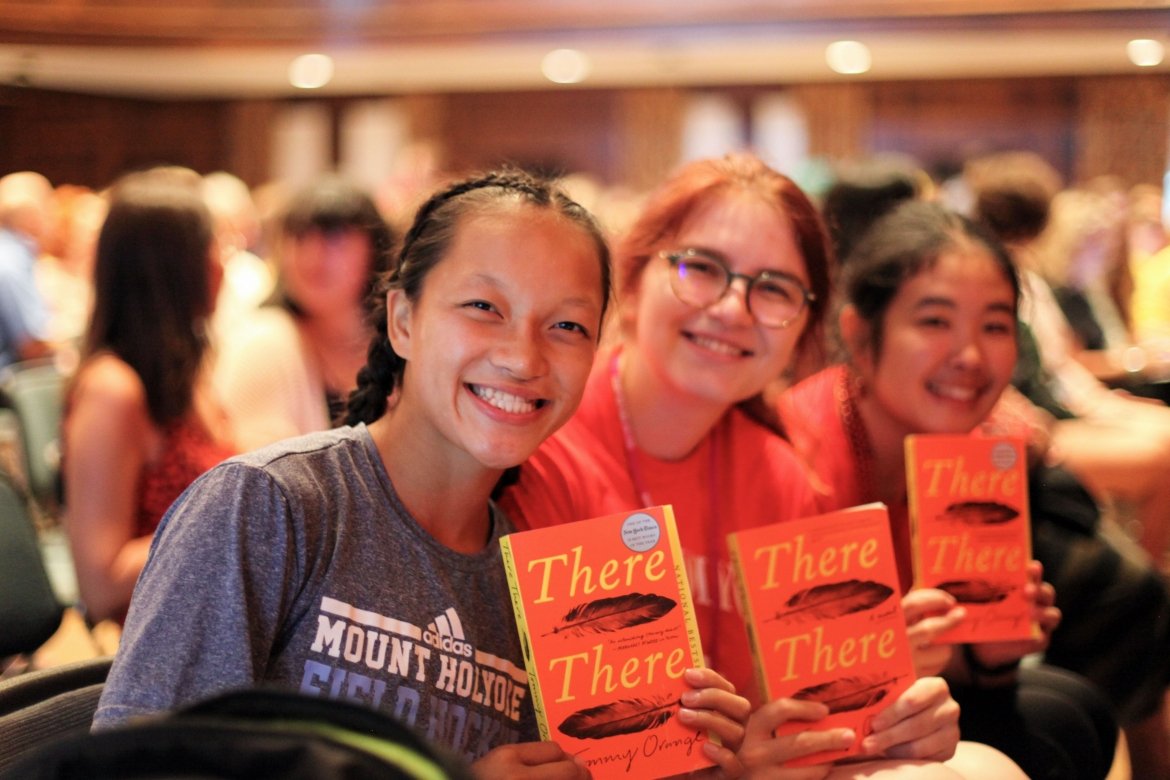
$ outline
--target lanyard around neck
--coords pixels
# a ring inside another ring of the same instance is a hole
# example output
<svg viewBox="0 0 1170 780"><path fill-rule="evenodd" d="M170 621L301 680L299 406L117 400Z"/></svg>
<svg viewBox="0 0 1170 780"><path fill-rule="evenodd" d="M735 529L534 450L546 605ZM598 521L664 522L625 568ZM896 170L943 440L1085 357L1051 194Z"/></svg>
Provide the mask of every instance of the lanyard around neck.
<svg viewBox="0 0 1170 780"><path fill-rule="evenodd" d="M610 359L609 370L612 389L617 409L627 467L636 493L643 506L656 506L647 486L638 455L639 448L632 427L632 422L625 401L621 381L619 361L620 351L616 351ZM718 431L714 427L706 434L711 438L708 461L708 498L710 505L712 521L716 516L717 477L719 461Z"/></svg>
<svg viewBox="0 0 1170 780"><path fill-rule="evenodd" d="M718 644L715 628L719 607L719 588L718 583L721 555L718 543L720 535L718 507L718 469L720 465L718 429L713 429L707 434L712 438L709 445L707 499L708 505L707 528L707 548L704 560L709 555L714 557L706 574L715 576L708 586L713 586L715 603L708 612L709 618L702 631L707 643L706 655L709 665L718 669ZM631 422L625 403L620 379L619 360L620 351L615 351L609 366L611 383L617 408L628 472L639 501L646 507L657 505L650 493L643 474L638 456L638 449Z"/></svg>

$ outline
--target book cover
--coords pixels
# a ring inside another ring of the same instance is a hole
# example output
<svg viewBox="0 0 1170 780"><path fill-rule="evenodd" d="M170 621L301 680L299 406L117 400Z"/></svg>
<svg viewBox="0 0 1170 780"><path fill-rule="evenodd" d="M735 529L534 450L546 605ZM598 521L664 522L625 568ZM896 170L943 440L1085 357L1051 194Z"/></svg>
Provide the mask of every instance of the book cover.
<svg viewBox="0 0 1170 780"><path fill-rule="evenodd" d="M677 719L681 694L690 688L682 678L685 669L704 665L700 641L672 509L661 506L511 534L500 541L542 739L552 740L584 761L595 779L664 777L713 765L700 749L709 734L683 726Z"/></svg>
<svg viewBox="0 0 1170 780"><path fill-rule="evenodd" d="M829 707L829 716L814 724L797 720L778 727L777 734L842 727L854 728L858 739L846 750L820 752L788 763L792 766L826 763L857 754L871 718L894 701L916 678L902 607L887 508L877 503L729 534L728 538L761 688L769 700L783 697L821 701Z"/></svg>
<svg viewBox="0 0 1170 780"><path fill-rule="evenodd" d="M1039 629L1031 619L1031 605L1024 597L1028 562L1032 559L1026 457L1022 440L987 436L924 434L906 437L905 444L915 586L937 588L951 593L969 614L963 624L940 636L938 641L958 643L1028 639L1037 636Z"/></svg>

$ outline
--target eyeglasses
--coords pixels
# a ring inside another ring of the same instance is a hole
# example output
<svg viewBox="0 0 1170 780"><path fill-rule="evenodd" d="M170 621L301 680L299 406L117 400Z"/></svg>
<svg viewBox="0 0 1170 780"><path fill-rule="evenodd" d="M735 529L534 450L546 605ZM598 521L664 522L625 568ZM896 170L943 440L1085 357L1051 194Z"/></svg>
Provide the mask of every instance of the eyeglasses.
<svg viewBox="0 0 1170 780"><path fill-rule="evenodd" d="M714 304L724 297L736 278L742 279L746 282L745 299L747 309L761 325L774 328L785 328L793 322L816 296L792 275L776 271L764 271L754 277L732 272L723 261L700 250L664 250L659 254L668 260L672 271L670 279L672 290L681 301L697 308L705 308Z"/></svg>

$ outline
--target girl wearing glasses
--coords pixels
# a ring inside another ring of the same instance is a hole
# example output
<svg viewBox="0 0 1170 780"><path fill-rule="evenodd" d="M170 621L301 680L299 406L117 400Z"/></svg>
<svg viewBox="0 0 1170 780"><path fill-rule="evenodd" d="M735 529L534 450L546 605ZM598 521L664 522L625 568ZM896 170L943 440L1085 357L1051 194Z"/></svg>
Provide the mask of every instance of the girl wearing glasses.
<svg viewBox="0 0 1170 780"><path fill-rule="evenodd" d="M621 345L598 356L578 413L527 461L502 501L521 527L547 525L668 502L674 505L707 660L750 700L759 705L745 628L733 601L734 588L725 539L730 531L818 513L805 471L786 441L751 418L762 390L801 356L817 350L829 291L830 260L823 228L815 207L793 182L747 154L689 164L654 193L616 251ZM998 752L964 743L964 759L981 761L982 774L941 765L956 751L958 709L942 679L924 677L877 718L863 745L871 758L921 777L1020 777L1018 769ZM808 731L794 737L772 738L772 730L785 719L815 720L826 713L822 705L783 699L768 704L753 715L741 759L778 777L824 777L834 768L783 770L778 765L796 757L849 745L853 737L847 730ZM926 764L902 764L899 759L921 759Z"/></svg>
<svg viewBox="0 0 1170 780"><path fill-rule="evenodd" d="M460 677L523 681L523 658L507 594L497 541L512 528L488 497L505 469L520 462L573 413L590 370L609 293L609 252L599 230L585 210L544 181L518 173L500 173L458 181L421 205L392 272L380 284L369 356L349 403L350 426L290 439L223 463L191 487L168 512L136 590L125 632L95 717L99 729L230 689L264 684L355 701L390 712L431 741L472 762L477 778L585 778L589 772L552 742L539 742L528 691L510 687L506 703L453 683L448 671L458 666ZM716 732L724 743L703 748L734 776L748 706L712 670L687 670L689 723ZM454 632L467 656L429 639L428 623Z"/></svg>

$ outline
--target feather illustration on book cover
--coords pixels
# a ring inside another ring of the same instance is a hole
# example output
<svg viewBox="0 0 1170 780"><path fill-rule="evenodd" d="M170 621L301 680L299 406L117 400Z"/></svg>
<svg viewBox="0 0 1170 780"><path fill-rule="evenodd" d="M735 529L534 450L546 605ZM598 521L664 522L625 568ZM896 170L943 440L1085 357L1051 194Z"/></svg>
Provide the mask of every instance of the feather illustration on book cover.
<svg viewBox="0 0 1170 780"><path fill-rule="evenodd" d="M1031 548L1025 452L1022 440L976 435L909 435L905 444L915 580L916 587L933 587L950 593L967 611L968 618L958 627L938 637L939 641L957 643L1031 639L1038 630L1031 618L1031 606L1024 594Z"/></svg>
<svg viewBox="0 0 1170 780"><path fill-rule="evenodd" d="M662 506L507 535L500 543L542 738L553 740L585 762L595 779L664 777L711 766L700 747L710 735L683 726L677 718L681 694L689 688L682 678L685 669L702 665L700 642L672 509Z"/></svg>
<svg viewBox="0 0 1170 780"><path fill-rule="evenodd" d="M914 682L915 673L902 610L887 510L883 504L871 504L812 517L733 533L728 538L761 688L768 700L785 697L817 701L828 707L829 717L814 723L792 721L776 729L779 735L810 729L852 727L858 738L847 750L823 752L789 762L790 767L825 763L858 754L862 738L870 732L869 721Z"/></svg>

